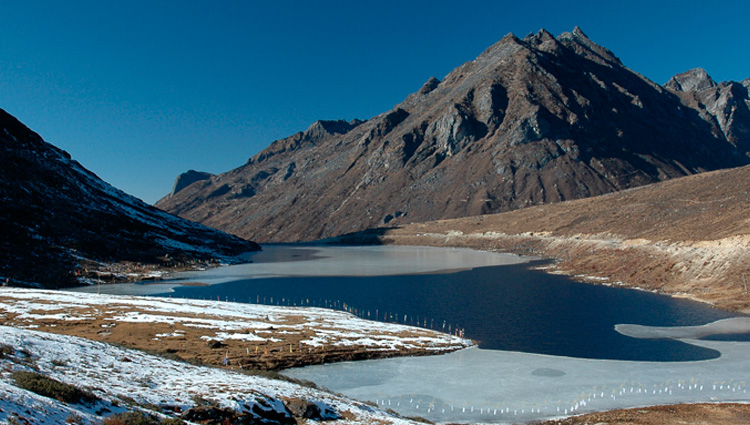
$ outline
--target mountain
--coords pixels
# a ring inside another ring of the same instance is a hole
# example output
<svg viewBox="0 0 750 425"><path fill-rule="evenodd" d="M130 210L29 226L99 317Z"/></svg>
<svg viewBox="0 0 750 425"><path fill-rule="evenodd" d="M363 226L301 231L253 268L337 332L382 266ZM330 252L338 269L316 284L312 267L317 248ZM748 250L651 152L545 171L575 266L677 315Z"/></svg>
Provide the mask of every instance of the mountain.
<svg viewBox="0 0 750 425"><path fill-rule="evenodd" d="M305 131L273 143L236 170L208 177L180 188L158 202L158 207L183 217L244 237L265 241L311 240L348 233L371 227L501 212L547 203L589 197L696 173L747 164L750 148L747 83L714 83L697 74L677 78L665 88L626 68L612 52L590 40L578 27L555 38L544 29L521 39L510 33L477 57L452 71L442 81L432 78L393 109L366 121L318 121ZM711 95L725 96L712 103L703 98Z"/></svg>
<svg viewBox="0 0 750 425"><path fill-rule="evenodd" d="M49 287L66 286L80 284L76 276L86 264L100 262L108 263L129 262L156 264L211 260L238 262L240 254L260 249L256 243L247 241L168 214L114 188L83 167L65 152L51 145L6 112L0 109L0 183L0 257L0 277L20 285L40 284Z"/></svg>

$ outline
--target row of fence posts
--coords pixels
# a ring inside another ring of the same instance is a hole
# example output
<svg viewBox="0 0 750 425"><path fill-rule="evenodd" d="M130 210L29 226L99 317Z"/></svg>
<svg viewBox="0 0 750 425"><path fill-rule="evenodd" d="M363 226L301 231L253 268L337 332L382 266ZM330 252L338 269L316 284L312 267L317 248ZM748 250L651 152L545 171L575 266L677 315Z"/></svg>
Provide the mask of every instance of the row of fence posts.
<svg viewBox="0 0 750 425"><path fill-rule="evenodd" d="M248 297L248 303L253 304L276 306L305 307L318 307L347 312L361 318L370 320L414 326L438 331L463 338L465 337L465 329L456 324L450 323L445 320L436 320L422 316L397 313L385 310L377 309L364 309L352 306L345 302L339 300L315 299L295 299L284 297L262 296ZM237 302L236 298L231 299L226 295L224 301L230 301ZM216 296L217 301L222 301L221 296Z"/></svg>
<svg viewBox="0 0 750 425"><path fill-rule="evenodd" d="M388 323L392 323L415 326L438 331L461 337L465 337L465 329L446 321L436 321L432 318L416 315L403 314L377 309L364 309L353 306L345 302L338 300L293 299L284 297L278 298L256 295L254 304L300 307L316 307L348 312L360 318ZM249 303L253 303L253 298L249 297Z"/></svg>
<svg viewBox="0 0 750 425"><path fill-rule="evenodd" d="M378 406L403 411L404 407L437 416L441 414L465 414L470 415L515 417L531 415L539 415L548 417L563 416L583 413L589 405L596 404L598 399L613 402L621 398L635 397L639 396L651 399L656 396L670 396L677 397L676 401L680 401L679 397L689 392L704 392L707 396L706 400L720 400L721 394L729 394L728 400L747 400L747 386L745 381L705 381L692 378L688 380L670 381L650 385L635 382L622 384L619 388L594 387L592 391L588 391L567 402L561 400L553 401L545 400L541 403L531 403L523 402L514 407L501 402L496 403L492 406L475 404L465 401L460 403L440 401L434 398L428 401L415 395L390 398L379 395L375 401Z"/></svg>

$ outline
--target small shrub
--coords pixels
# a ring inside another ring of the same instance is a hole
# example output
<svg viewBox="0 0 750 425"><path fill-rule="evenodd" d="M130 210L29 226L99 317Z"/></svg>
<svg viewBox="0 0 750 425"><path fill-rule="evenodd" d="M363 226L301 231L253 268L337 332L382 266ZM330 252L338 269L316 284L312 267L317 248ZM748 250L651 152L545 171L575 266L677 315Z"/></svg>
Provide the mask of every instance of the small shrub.
<svg viewBox="0 0 750 425"><path fill-rule="evenodd" d="M87 391L81 389L72 385L66 384L39 373L22 371L16 371L11 375L16 385L19 387L43 396L55 399L62 402L79 404L82 402L91 403L97 400L97 397Z"/></svg>
<svg viewBox="0 0 750 425"><path fill-rule="evenodd" d="M11 416L7 418L7 424L10 425L23 425L25 421L25 420L20 419L18 416Z"/></svg>
<svg viewBox="0 0 750 425"><path fill-rule="evenodd" d="M427 424L434 424L434 422L432 422L422 417L417 416L413 416L411 417L407 417L407 419L412 420L412 421Z"/></svg>
<svg viewBox="0 0 750 425"><path fill-rule="evenodd" d="M0 359L2 359L13 354L15 350L12 346L5 344L0 344Z"/></svg>
<svg viewBox="0 0 750 425"><path fill-rule="evenodd" d="M198 394L196 394L191 396L191 399L195 407L196 406L215 406L218 404L214 402L210 400L209 400Z"/></svg>
<svg viewBox="0 0 750 425"><path fill-rule="evenodd" d="M59 359L53 359L51 362L53 366L62 367L66 366L67 364L67 360Z"/></svg>
<svg viewBox="0 0 750 425"><path fill-rule="evenodd" d="M166 419L162 419L159 423L159 425L184 425L187 423L186 422L179 418L164 418Z"/></svg>
<svg viewBox="0 0 750 425"><path fill-rule="evenodd" d="M111 416L104 421L103 425L185 425L186 422L178 418L165 418L160 420L153 416L137 411L132 411Z"/></svg>
<svg viewBox="0 0 750 425"><path fill-rule="evenodd" d="M65 423L72 424L81 424L82 422L82 417L79 415L75 413L71 413L65 421Z"/></svg>
<svg viewBox="0 0 750 425"><path fill-rule="evenodd" d="M155 418L142 412L132 411L111 416L104 421L103 425L159 425L159 421Z"/></svg>

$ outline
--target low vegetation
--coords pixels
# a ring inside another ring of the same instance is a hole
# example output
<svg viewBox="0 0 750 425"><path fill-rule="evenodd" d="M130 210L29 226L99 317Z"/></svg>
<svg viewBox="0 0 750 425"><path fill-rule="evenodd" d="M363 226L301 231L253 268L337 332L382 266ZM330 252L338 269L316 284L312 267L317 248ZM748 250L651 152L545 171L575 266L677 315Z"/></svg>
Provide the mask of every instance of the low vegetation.
<svg viewBox="0 0 750 425"><path fill-rule="evenodd" d="M89 404L99 400L96 396L89 392L69 384L63 383L47 376L36 372L18 371L11 374L16 386L46 397L52 398L65 403L78 404L85 403Z"/></svg>
<svg viewBox="0 0 750 425"><path fill-rule="evenodd" d="M159 419L153 416L140 412L132 411L111 416L104 421L103 425L182 425L186 423L178 418L169 418Z"/></svg>
<svg viewBox="0 0 750 425"><path fill-rule="evenodd" d="M6 344L0 344L0 359L3 359L13 354L15 349L11 346Z"/></svg>

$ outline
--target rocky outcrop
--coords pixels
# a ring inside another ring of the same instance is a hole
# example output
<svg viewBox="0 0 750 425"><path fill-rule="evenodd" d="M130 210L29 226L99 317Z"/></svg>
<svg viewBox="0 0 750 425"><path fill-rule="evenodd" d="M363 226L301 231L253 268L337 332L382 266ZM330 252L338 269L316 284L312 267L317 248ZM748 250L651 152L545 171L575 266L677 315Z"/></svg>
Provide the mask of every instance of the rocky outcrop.
<svg viewBox="0 0 750 425"><path fill-rule="evenodd" d="M271 144L241 167L192 186L158 202L157 206L173 213L245 237L263 241L309 240L339 235L379 225L399 226L405 223L499 212L565 200L583 198L710 170L747 164L750 147L744 142L747 125L744 106L729 101L741 98L738 88L748 89L737 82L712 86L709 76L696 72L677 77L665 89L624 66L614 53L590 40L579 28L556 37L543 30L520 39L510 33L473 60L455 69L441 81L432 78L393 109L363 122L341 123L334 130L316 122L309 130ZM691 95L712 91L725 94L726 102L715 100L716 107L702 107L689 100Z"/></svg>
<svg viewBox="0 0 750 425"><path fill-rule="evenodd" d="M125 261L152 264L177 261L210 260L237 262L241 253L260 249L256 244L168 214L114 188L83 167L65 152L45 142L42 138L4 111L0 110L0 229L3 236L0 240L0 278L9 280L10 284L55 287L79 284L77 277L83 270L82 261L111 263Z"/></svg>
<svg viewBox="0 0 750 425"><path fill-rule="evenodd" d="M177 177L172 190L169 196L172 196L180 191L186 187L196 182L201 181L208 180L211 178L212 174L205 172L201 172L193 170L190 170L186 172L181 174Z"/></svg>

